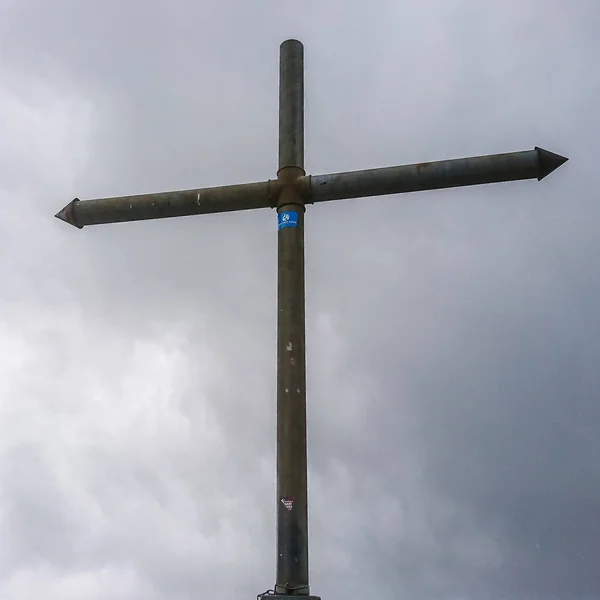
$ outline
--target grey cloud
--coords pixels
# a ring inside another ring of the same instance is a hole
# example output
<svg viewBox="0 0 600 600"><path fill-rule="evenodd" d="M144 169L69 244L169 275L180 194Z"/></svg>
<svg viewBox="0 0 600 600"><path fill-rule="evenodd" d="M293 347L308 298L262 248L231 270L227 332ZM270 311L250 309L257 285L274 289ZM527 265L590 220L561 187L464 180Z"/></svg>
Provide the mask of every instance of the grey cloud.
<svg viewBox="0 0 600 600"><path fill-rule="evenodd" d="M595 167L598 91L596 26L600 17L596 3L509 2L497 7L442 1L417 8L391 2L369 11L359 2L309 4L232 3L53 3L29 1L2 7L3 107L7 116L1 157L2 239L1 439L0 446L3 593L18 600L48 590L60 597L110 597L111 581L134 598L189 598L210 594L250 597L272 585L274 562L275 291L276 249L273 211L69 230L51 216L75 195L82 198L224 184L273 177L276 169L278 44L287 37L300 37L306 46L306 169L317 173L540 147L569 155L570 162L544 181L333 203L307 209L308 387L312 590L326 599L352 593L394 598L593 598L600 588L593 560L598 554L598 424L597 257Z"/></svg>

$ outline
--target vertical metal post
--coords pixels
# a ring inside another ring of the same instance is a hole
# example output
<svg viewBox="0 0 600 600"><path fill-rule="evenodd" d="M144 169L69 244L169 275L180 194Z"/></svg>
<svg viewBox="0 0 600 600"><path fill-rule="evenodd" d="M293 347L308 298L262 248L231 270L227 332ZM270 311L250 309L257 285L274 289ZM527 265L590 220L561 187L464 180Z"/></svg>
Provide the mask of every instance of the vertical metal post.
<svg viewBox="0 0 600 600"><path fill-rule="evenodd" d="M309 595L308 565L306 409L305 316L304 230L304 200L295 181L304 175L304 113L303 46L298 40L286 40L280 48L279 161L278 179L283 183L277 205L278 219L278 306L277 359L277 569L275 593L285 595Z"/></svg>
<svg viewBox="0 0 600 600"><path fill-rule="evenodd" d="M279 100L279 170L288 167L295 167L304 170L304 98L303 47L302 43L296 40L287 40L280 45L280 77Z"/></svg>

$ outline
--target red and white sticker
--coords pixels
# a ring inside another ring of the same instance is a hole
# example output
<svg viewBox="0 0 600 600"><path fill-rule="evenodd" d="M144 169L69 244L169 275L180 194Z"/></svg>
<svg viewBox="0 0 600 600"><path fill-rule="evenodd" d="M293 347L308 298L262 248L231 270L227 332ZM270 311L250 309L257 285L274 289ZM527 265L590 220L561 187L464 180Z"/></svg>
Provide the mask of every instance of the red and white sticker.
<svg viewBox="0 0 600 600"><path fill-rule="evenodd" d="M293 498L287 497L289 498L281 498L281 501L285 508L290 512L293 508L294 498Z"/></svg>

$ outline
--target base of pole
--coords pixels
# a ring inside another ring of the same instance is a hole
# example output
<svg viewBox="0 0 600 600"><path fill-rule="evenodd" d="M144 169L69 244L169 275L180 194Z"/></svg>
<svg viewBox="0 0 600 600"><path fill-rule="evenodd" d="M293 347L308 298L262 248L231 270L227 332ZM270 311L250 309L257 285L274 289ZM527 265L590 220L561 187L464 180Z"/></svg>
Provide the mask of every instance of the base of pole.
<svg viewBox="0 0 600 600"><path fill-rule="evenodd" d="M305 600L321 600L321 598L316 596L300 595L288 595L270 594L267 596L265 596L265 599L272 600L289 600L295 598Z"/></svg>

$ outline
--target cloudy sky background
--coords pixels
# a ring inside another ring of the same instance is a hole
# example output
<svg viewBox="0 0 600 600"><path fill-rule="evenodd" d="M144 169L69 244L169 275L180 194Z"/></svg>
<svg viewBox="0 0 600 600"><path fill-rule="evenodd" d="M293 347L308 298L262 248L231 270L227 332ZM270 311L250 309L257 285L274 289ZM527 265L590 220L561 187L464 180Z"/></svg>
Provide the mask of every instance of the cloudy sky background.
<svg viewBox="0 0 600 600"><path fill-rule="evenodd" d="M273 210L75 229L52 217L69 200L264 180L277 172L278 44L291 36L306 44L306 172L321 173L543 147L571 158L546 180L323 204L307 212L307 317L311 588L325 599L365 596L386 599L600 599L600 387L598 137L600 126L600 5L596 0L483 2L442 0L425 2L131 1L4 0L0 1L0 599L4 600L167 600L250 598L273 585L275 564L275 368L276 216Z"/></svg>

